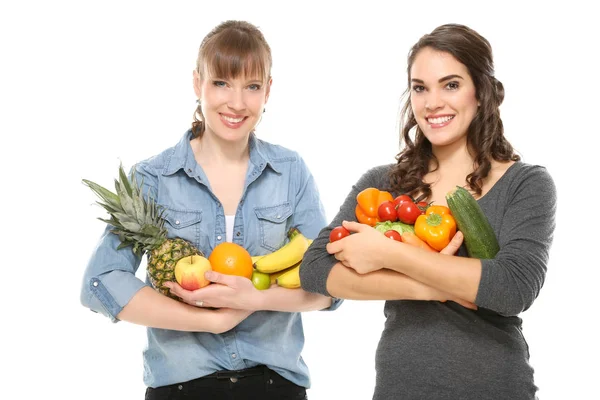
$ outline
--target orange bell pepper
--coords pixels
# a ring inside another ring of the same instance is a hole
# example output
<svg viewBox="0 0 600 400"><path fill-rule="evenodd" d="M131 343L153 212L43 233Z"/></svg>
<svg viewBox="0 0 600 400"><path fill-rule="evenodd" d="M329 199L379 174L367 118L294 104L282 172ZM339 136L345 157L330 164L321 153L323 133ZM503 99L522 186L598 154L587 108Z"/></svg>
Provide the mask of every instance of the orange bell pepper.
<svg viewBox="0 0 600 400"><path fill-rule="evenodd" d="M393 197L389 192L380 190L375 188L366 188L357 195L357 205L355 209L355 212L358 222L372 226L375 226L378 221L379 223L378 209L381 204L386 201L393 201Z"/></svg>
<svg viewBox="0 0 600 400"><path fill-rule="evenodd" d="M427 208L425 214L419 216L415 222L414 226L415 234L436 250L440 251L447 246L455 234L457 229L455 220L448 207L439 205L432 205Z"/></svg>

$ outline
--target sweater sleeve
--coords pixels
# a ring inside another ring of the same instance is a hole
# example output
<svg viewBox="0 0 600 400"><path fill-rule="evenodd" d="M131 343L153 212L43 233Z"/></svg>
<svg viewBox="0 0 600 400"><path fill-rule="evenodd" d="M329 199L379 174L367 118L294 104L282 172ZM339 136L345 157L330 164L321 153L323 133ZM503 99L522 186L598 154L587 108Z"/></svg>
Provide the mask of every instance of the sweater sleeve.
<svg viewBox="0 0 600 400"><path fill-rule="evenodd" d="M538 295L544 282L555 226L556 200L556 190L553 180L545 168L538 166L530 166L521 171L511 183L507 191L503 213L496 216L496 222L492 223L497 233L500 250L494 259L482 260L482 272L476 300L476 304L505 316L514 316L529 308Z"/></svg>
<svg viewBox="0 0 600 400"><path fill-rule="evenodd" d="M331 270L337 262L334 256L329 254L325 248L328 243L331 230L337 226L341 225L343 220L350 221L356 221L355 209L357 204L356 196L363 190L370 187L382 188L386 186L388 181L388 175L391 165L386 165L375 167L366 172L351 189L340 209L329 225L322 229L305 254L300 269L300 276L302 287L305 291L319 293L324 295L331 296L328 292L326 286L328 277Z"/></svg>

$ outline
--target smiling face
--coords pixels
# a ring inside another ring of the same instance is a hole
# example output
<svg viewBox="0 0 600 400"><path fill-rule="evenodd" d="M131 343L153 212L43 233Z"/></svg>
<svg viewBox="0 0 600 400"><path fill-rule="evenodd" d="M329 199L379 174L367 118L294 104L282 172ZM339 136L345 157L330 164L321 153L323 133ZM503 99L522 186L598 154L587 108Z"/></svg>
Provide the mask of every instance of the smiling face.
<svg viewBox="0 0 600 400"><path fill-rule="evenodd" d="M194 73L194 90L201 103L202 113L205 123L205 134L214 135L220 139L231 142L246 140L259 122L270 92L271 78L267 83L259 76L248 78L243 75L232 78L219 77L205 68L202 79L196 70Z"/></svg>
<svg viewBox="0 0 600 400"><path fill-rule="evenodd" d="M416 56L413 64L410 69L411 89L411 105L414 116L422 132L431 143L433 147L446 146L457 143L466 144L467 131L477 112L478 102L476 95L476 89L466 66L455 59L451 54L435 50L429 47L424 47Z"/></svg>

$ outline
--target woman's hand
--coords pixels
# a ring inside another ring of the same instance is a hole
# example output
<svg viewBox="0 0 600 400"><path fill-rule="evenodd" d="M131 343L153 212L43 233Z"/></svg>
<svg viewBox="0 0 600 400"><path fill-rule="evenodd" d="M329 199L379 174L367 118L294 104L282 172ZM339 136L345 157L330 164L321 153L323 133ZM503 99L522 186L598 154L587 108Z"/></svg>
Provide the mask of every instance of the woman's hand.
<svg viewBox="0 0 600 400"><path fill-rule="evenodd" d="M250 280L244 277L223 274L213 271L209 271L205 273L205 278L209 280L213 283L203 288L193 291L184 290L180 285L175 282L168 282L164 285L169 287L172 293L179 297L185 302L189 304L201 307L230 308L244 310L257 310L261 309L262 292L256 289Z"/></svg>
<svg viewBox="0 0 600 400"><path fill-rule="evenodd" d="M382 269L381 256L385 257L386 251L386 246L394 245L398 244L381 233L368 225L355 222L343 221L343 226L353 234L332 243L327 244L326 248L329 254L333 254L335 258L345 266L354 270L360 274L364 274Z"/></svg>
<svg viewBox="0 0 600 400"><path fill-rule="evenodd" d="M449 243L445 248L440 251L440 254L453 255L457 252L462 244L464 237L462 233L463 232L457 231L450 242Z"/></svg>

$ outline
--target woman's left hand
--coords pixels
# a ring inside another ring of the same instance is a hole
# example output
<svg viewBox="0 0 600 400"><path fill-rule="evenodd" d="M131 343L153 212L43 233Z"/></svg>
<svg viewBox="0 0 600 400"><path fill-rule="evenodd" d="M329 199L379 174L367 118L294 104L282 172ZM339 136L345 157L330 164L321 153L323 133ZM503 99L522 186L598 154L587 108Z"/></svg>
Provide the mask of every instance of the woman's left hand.
<svg viewBox="0 0 600 400"><path fill-rule="evenodd" d="M358 274L364 274L379 270L383 267L382 260L380 256L385 253L386 246L392 244L392 240L370 226L356 222L343 221L342 225L352 234L332 243L328 243L326 248L329 254L333 254L337 260L341 262L346 267L354 269Z"/></svg>
<svg viewBox="0 0 600 400"><path fill-rule="evenodd" d="M191 291L183 289L180 285L175 282L168 282L164 285L169 287L172 293L179 297L185 302L191 305L202 307L229 308L249 310L256 310L260 309L261 292L254 287L252 281L242 276L227 275L212 271L205 272L205 278L213 283L201 289Z"/></svg>

